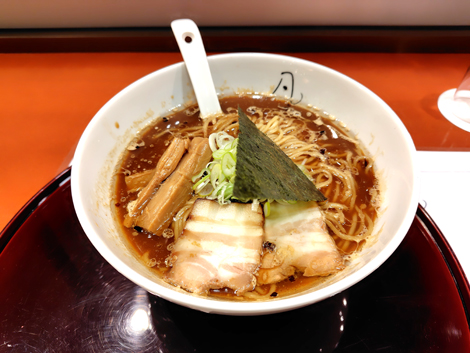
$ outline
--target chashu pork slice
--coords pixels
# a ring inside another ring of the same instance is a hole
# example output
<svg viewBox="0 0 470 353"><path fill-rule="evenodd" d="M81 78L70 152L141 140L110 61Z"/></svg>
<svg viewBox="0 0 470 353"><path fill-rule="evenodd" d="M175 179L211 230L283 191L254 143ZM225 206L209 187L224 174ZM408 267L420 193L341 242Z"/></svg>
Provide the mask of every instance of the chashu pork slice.
<svg viewBox="0 0 470 353"><path fill-rule="evenodd" d="M274 202L271 206L271 212L265 223L264 252L261 267L258 273L258 284L278 283L297 272L301 272L305 276L326 276L334 273L344 268L344 261L335 244L328 232L321 212L316 202L299 202L287 205Z"/></svg>
<svg viewBox="0 0 470 353"><path fill-rule="evenodd" d="M263 236L263 224L264 218L259 204L253 211L252 204L233 203L221 205L216 201L198 199L195 203L182 234L176 241L170 257L171 269L166 276L166 280L172 284L194 293L206 293L211 289L229 288L240 294L254 289L256 282L255 272L260 265Z"/></svg>

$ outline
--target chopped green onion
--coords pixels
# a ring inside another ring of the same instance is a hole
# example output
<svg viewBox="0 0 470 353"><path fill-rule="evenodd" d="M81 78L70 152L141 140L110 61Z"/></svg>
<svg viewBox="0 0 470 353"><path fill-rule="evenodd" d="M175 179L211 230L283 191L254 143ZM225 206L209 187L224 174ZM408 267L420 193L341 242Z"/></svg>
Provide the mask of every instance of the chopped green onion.
<svg viewBox="0 0 470 353"><path fill-rule="evenodd" d="M192 182L195 183L197 179L201 178L204 174L205 173L209 174L209 170L208 168L204 168L200 173L192 177Z"/></svg>
<svg viewBox="0 0 470 353"><path fill-rule="evenodd" d="M205 176L198 181L198 182L193 185L192 189L195 190L200 186L203 182L204 184L204 186L210 181L209 179L209 175L207 175ZM204 182L206 182L205 184Z"/></svg>
<svg viewBox="0 0 470 353"><path fill-rule="evenodd" d="M220 204L229 204L233 198L233 193L237 160L236 153L238 139L231 136L224 132L213 133L209 137L209 142L213 158L201 172L192 178L194 192L201 197L213 200L217 200ZM274 200L259 199L255 199L252 206L254 211L261 203L263 206L263 211L266 218L270 215L270 205ZM275 200L278 202L285 204L292 204L296 201ZM308 176L306 167L299 164L299 168ZM246 202L251 200L240 200Z"/></svg>
<svg viewBox="0 0 470 353"><path fill-rule="evenodd" d="M234 175L235 174L235 170L236 160L232 153L228 152L223 155L221 162L222 173L223 173L225 177L229 177Z"/></svg>
<svg viewBox="0 0 470 353"><path fill-rule="evenodd" d="M204 187L200 188L200 190L196 193L202 197L206 197L210 195L213 191L213 189L212 185L208 182Z"/></svg>
<svg viewBox="0 0 470 353"><path fill-rule="evenodd" d="M224 197L226 198L232 195L233 195L233 186L234 188L233 184L229 183L228 184L224 192Z"/></svg>
<svg viewBox="0 0 470 353"><path fill-rule="evenodd" d="M229 203L233 195L233 189L235 177L236 157L236 150L238 139L236 139L225 132L212 133L209 137L209 144L212 151L213 160L197 175L192 178L194 184L193 189L199 196L217 200L221 204Z"/></svg>
<svg viewBox="0 0 470 353"><path fill-rule="evenodd" d="M268 201L266 201L263 206L264 216L267 217L270 215L270 202Z"/></svg>
<svg viewBox="0 0 470 353"><path fill-rule="evenodd" d="M222 174L221 164L214 164L211 169L210 172L210 178L212 186L215 188L217 187L218 183L223 182L224 177Z"/></svg>

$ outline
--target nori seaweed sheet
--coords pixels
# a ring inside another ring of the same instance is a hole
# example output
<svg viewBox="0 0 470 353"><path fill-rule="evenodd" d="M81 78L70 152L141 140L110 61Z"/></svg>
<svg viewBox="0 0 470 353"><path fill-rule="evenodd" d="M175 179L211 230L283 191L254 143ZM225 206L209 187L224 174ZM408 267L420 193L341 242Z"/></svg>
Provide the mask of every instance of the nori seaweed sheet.
<svg viewBox="0 0 470 353"><path fill-rule="evenodd" d="M291 201L325 201L325 197L315 186L301 170L271 139L261 132L239 107L238 111L239 117L239 131L237 151L236 173L233 194L238 200L261 199L269 199Z"/></svg>

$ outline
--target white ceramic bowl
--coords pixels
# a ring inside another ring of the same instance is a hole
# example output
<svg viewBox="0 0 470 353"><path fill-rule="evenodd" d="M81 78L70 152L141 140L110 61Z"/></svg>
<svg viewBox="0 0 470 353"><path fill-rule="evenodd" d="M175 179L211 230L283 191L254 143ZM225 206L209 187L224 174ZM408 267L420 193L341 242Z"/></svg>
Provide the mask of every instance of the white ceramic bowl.
<svg viewBox="0 0 470 353"><path fill-rule="evenodd" d="M80 222L89 239L104 258L127 278L154 294L175 303L205 312L232 315L257 315L281 312L309 305L339 293L363 279L380 266L396 249L406 234L414 217L418 201L417 172L415 166L415 148L409 134L399 118L380 98L360 84L344 75L323 66L307 61L291 57L266 54L251 53L216 55L208 58L215 85L219 93L226 95L241 90L268 93L290 97L323 109L345 123L355 133L376 159L376 167L381 173L385 185L383 211L374 230L381 230L377 241L365 250L347 268L331 278L325 286L290 297L262 302L234 302L195 296L166 284L132 255L123 241L118 228L113 220L111 198L111 182L114 169L121 154L136 132L158 116L166 115L170 109L181 105L189 100L194 101L194 95L184 63L178 63L150 74L130 85L115 96L95 115L82 135L73 160L71 184L73 201Z"/></svg>

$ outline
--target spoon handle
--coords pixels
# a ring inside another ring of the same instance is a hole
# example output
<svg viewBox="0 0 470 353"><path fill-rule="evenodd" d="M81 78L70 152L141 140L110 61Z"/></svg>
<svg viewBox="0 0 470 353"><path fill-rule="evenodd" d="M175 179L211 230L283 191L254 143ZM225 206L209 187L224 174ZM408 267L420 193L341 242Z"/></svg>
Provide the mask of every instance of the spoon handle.
<svg viewBox="0 0 470 353"><path fill-rule="evenodd" d="M191 19L180 19L172 22L171 27L181 52L195 92L201 115L203 119L207 117L222 114L221 108L213 82L204 47L198 27Z"/></svg>

